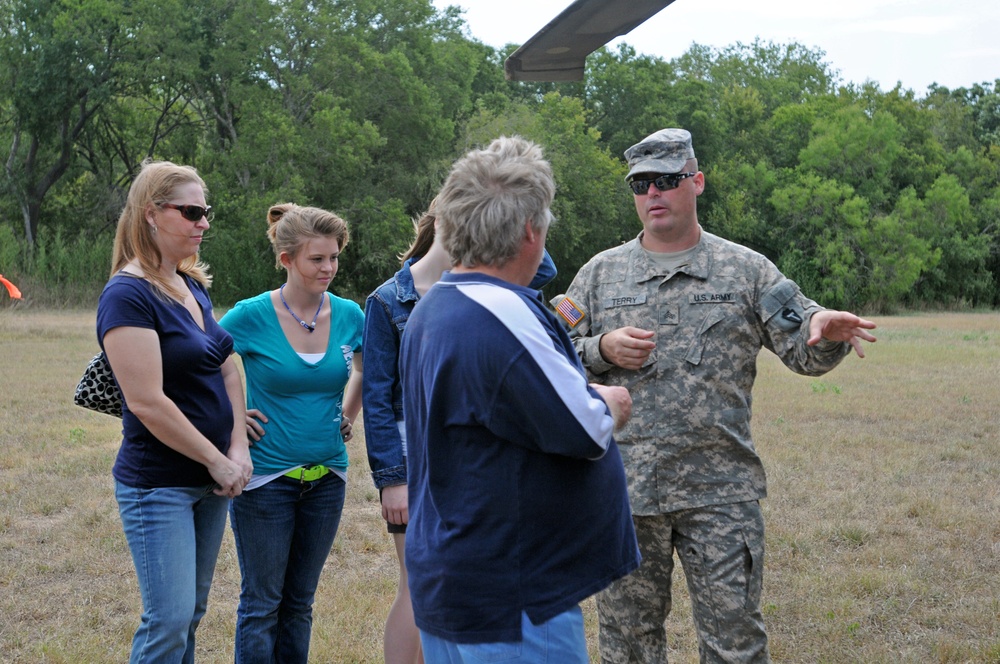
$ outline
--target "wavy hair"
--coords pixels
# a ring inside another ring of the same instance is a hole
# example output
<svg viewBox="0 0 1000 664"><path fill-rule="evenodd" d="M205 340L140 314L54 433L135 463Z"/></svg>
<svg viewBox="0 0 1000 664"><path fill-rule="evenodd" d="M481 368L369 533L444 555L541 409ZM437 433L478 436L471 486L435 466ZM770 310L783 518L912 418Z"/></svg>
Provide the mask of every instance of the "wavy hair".
<svg viewBox="0 0 1000 664"><path fill-rule="evenodd" d="M520 252L525 223L530 222L537 231L548 229L552 218L549 209L555 194L555 185L551 168L539 146L518 136L505 136L494 140L487 148L471 151L455 163L437 197L435 210L442 242L451 257L452 265L501 267Z"/></svg>

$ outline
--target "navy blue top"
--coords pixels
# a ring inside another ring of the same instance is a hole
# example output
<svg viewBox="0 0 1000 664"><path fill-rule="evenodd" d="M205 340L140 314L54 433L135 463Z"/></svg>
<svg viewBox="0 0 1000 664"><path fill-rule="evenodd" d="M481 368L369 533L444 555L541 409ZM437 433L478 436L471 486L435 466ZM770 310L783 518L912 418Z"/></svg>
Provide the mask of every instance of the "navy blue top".
<svg viewBox="0 0 1000 664"><path fill-rule="evenodd" d="M369 295L365 303L364 344L365 375L362 388L364 428L368 458L373 480L377 489L406 483L406 448L400 425L403 421L402 394L398 369L400 341L409 316L420 297L415 288L410 268L419 258L411 258L390 278ZM541 289L557 276L557 269L549 253L545 249L539 267L528 288Z"/></svg>
<svg viewBox="0 0 1000 664"><path fill-rule="evenodd" d="M227 453L233 429L233 412L221 372L221 366L233 351L233 338L216 323L208 292L198 281L184 276L188 286L201 307L205 326L204 332L181 303L157 297L151 285L144 279L120 273L111 278L100 296L97 314L97 336L102 349L105 333L116 327L133 327L155 330L159 339L163 374L163 391L200 432L222 452ZM123 441L113 468L114 478L126 485L139 488L210 485L213 481L206 467L170 448L154 437L129 409L127 400L123 400Z"/></svg>
<svg viewBox="0 0 1000 664"><path fill-rule="evenodd" d="M400 368L408 450L410 515L405 552L416 624L420 629L452 642L476 643L521 640L521 612L536 625L557 616L636 568L640 559L630 511L621 456L612 437L613 420L605 403L590 386L567 334L547 310L536 291L483 275L446 273L416 305L402 337Z"/></svg>

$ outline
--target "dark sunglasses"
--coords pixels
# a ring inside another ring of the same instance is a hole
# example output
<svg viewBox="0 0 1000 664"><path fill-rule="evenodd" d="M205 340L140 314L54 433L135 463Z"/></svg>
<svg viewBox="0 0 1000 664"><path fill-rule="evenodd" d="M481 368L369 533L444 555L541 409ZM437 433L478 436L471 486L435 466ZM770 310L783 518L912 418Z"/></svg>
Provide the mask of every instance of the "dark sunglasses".
<svg viewBox="0 0 1000 664"><path fill-rule="evenodd" d="M193 222L199 222L203 217L211 221L214 217L211 206L203 207L196 205L180 205L169 203L159 203L160 207L174 209L180 212L181 216L187 220Z"/></svg>
<svg viewBox="0 0 1000 664"><path fill-rule="evenodd" d="M696 172L687 172L683 173L665 174L651 179L634 179L629 181L628 185L636 195L646 195L651 184L655 185L658 190L663 191L671 190L677 188L682 180L696 175Z"/></svg>

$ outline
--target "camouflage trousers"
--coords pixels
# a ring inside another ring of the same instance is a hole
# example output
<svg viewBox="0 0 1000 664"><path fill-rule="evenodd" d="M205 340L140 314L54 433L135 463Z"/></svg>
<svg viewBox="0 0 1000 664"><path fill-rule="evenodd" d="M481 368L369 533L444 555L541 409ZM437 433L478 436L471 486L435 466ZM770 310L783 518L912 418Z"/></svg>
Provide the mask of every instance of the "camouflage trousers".
<svg viewBox="0 0 1000 664"><path fill-rule="evenodd" d="M667 648L665 622L671 609L671 580L675 551L682 564L691 597L701 663L758 663L770 661L760 604L764 547L764 527L759 502L750 502L700 507L662 515L633 517L643 561L636 571L614 583L597 597L600 631L599 641L602 664L667 664Z"/></svg>

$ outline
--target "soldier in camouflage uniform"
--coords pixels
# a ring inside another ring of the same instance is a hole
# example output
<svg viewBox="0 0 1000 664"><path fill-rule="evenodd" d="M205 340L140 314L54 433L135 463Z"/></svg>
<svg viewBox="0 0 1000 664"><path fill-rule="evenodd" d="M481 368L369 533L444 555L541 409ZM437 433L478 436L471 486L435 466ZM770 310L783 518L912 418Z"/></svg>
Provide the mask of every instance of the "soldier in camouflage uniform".
<svg viewBox="0 0 1000 664"><path fill-rule="evenodd" d="M676 550L689 585L702 662L768 662L767 638L760 607L765 532L758 500L766 496L765 473L751 439L750 421L756 358L762 346L772 351L793 371L814 377L833 369L853 348L863 358L862 339L871 342L874 323L845 312L827 310L810 300L764 256L702 230L697 220L696 199L706 187L687 130L664 128L625 152L630 169L627 179L644 229L635 240L597 255L578 272L565 298L553 303L570 325L576 348L594 382L629 387L633 398L633 417L617 438L628 476L630 498L643 561L639 569L598 596L601 656L605 664L633 662L664 664L667 660L665 621L670 610L673 554Z"/></svg>

